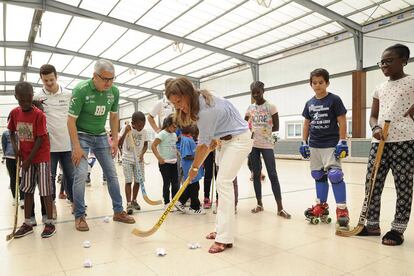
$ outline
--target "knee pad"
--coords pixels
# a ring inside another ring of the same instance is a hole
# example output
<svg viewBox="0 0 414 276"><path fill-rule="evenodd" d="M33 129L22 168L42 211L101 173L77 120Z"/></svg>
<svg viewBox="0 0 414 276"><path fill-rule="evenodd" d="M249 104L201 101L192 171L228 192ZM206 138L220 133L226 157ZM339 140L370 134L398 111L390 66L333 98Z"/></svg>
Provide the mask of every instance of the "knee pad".
<svg viewBox="0 0 414 276"><path fill-rule="evenodd" d="M344 175L341 169L336 169L330 169L328 172L328 177L332 184L336 184L341 182L343 181L343 177Z"/></svg>
<svg viewBox="0 0 414 276"><path fill-rule="evenodd" d="M321 182L325 182L327 181L327 177L325 171L321 170L312 170L311 173L312 179L313 177L316 181Z"/></svg>

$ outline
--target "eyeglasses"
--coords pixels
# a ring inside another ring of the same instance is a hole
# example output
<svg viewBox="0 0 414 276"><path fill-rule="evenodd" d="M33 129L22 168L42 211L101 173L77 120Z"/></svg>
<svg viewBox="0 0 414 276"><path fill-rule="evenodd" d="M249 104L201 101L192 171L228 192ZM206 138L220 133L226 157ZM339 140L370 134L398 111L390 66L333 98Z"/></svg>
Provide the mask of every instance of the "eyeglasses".
<svg viewBox="0 0 414 276"><path fill-rule="evenodd" d="M396 58L389 58L382 60L379 62L377 62L377 65L380 67L384 66L388 66L392 64Z"/></svg>
<svg viewBox="0 0 414 276"><path fill-rule="evenodd" d="M101 75L97 74L96 74L100 79L106 83L111 82L113 82L115 79L115 77L109 78L102 77Z"/></svg>

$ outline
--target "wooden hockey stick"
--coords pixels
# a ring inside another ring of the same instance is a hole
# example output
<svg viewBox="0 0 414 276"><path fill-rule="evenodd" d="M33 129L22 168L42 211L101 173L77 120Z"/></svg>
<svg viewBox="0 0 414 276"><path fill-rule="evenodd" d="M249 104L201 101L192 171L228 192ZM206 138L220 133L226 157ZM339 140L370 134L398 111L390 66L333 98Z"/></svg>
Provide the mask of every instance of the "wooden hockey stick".
<svg viewBox="0 0 414 276"><path fill-rule="evenodd" d="M19 161L20 163L20 158L18 155L16 162L16 172L15 191L15 213L14 224L13 228L12 233L6 236L6 241L9 241L13 239L15 235L17 227L18 216L19 200L19 186L20 178L19 180L20 174L20 166Z"/></svg>
<svg viewBox="0 0 414 276"><path fill-rule="evenodd" d="M364 228L365 224L367 220L367 215L372 196L374 188L379 167L380 167L381 160L385 144L386 139L387 139L390 121L386 120L384 124L383 131L383 139L380 140L377 151L373 169L372 170L368 188L367 188L362 208L357 226L353 229L348 231L339 229L336 231L336 235L347 237L358 235Z"/></svg>
<svg viewBox="0 0 414 276"><path fill-rule="evenodd" d="M140 237L147 237L151 235L157 231L160 227L170 212L172 208L173 208L180 197L190 183L190 180L188 176L187 178L184 182L179 190L173 198L172 200L169 204L167 208L163 213L159 219L152 228L146 231L140 230L137 228L133 229L132 234L133 234ZM207 153L203 158L201 164L202 164L209 153L208 151Z"/></svg>
<svg viewBox="0 0 414 276"><path fill-rule="evenodd" d="M142 195L145 201L146 202L150 205L158 205L162 204L162 201L160 200L154 201L149 198L146 192L145 187L144 181L141 175L141 174L138 173L139 176L141 176L141 179L137 179L140 184ZM139 162L137 158L137 152L134 139L133 138L131 133L126 134L129 136L130 141L133 146L134 158L136 169L139 170L140 164L139 166Z"/></svg>

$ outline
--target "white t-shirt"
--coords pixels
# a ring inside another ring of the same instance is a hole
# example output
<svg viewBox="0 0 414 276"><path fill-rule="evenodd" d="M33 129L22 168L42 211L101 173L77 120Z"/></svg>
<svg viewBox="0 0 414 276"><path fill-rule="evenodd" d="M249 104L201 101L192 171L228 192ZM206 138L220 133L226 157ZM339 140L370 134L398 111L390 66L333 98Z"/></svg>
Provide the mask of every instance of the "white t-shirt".
<svg viewBox="0 0 414 276"><path fill-rule="evenodd" d="M54 94L48 91L44 87L36 91L34 96L34 100L45 100L43 105L46 116L47 130L48 128L50 142L51 152L64 152L71 151L71 144L67 124L68 111L72 93L59 85L59 90Z"/></svg>
<svg viewBox="0 0 414 276"><path fill-rule="evenodd" d="M149 114L153 117L156 118L154 117L158 116L160 123L159 128L162 128L162 126L164 119L174 112L174 108L172 104L164 97L158 101Z"/></svg>
<svg viewBox="0 0 414 276"><path fill-rule="evenodd" d="M276 106L266 101L262 105L258 105L255 103L249 106L246 114L249 118L249 123L251 124L252 128L254 142L253 147L264 149L274 149L274 139L272 135L273 121L272 116L278 112Z"/></svg>
<svg viewBox="0 0 414 276"><path fill-rule="evenodd" d="M123 153L122 158L123 160L131 162L135 162L134 155L134 149L132 144L132 140L135 144L136 152L137 153L137 157L138 159L141 154L144 146L145 141L149 141L147 133L145 129L140 130L142 131L137 131L137 130L132 128L132 129L125 137L125 139L123 143L122 152ZM131 136L132 134L132 138L131 140Z"/></svg>
<svg viewBox="0 0 414 276"><path fill-rule="evenodd" d="M374 90L373 97L379 100L379 108L378 125L383 126L385 120L391 120L390 125L387 142L394 142L414 140L414 127L412 119L409 117L403 117L404 113L414 104L414 76L406 76L406 77L393 81L389 80L377 86ZM372 141L377 141L374 137Z"/></svg>

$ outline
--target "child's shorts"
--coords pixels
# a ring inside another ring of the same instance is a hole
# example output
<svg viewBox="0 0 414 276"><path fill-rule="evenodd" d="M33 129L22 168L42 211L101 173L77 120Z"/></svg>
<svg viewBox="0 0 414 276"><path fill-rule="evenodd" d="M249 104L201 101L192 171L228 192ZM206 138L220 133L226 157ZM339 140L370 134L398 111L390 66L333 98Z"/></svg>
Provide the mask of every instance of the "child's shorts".
<svg viewBox="0 0 414 276"><path fill-rule="evenodd" d="M50 162L41 162L43 163L31 164L28 169L25 173L23 173L20 185L21 185L21 191L28 193L34 193L36 184L38 185L39 191L39 196L48 196L53 194L53 189L51 183L51 179Z"/></svg>
<svg viewBox="0 0 414 276"><path fill-rule="evenodd" d="M312 148L311 146L310 151L311 154L310 159L310 166L311 170L322 170L327 171L331 168L341 168L341 161L334 156L335 148Z"/></svg>
<svg viewBox="0 0 414 276"><path fill-rule="evenodd" d="M141 173L141 168L137 169L135 163L128 161L123 160L122 164L125 181L125 183L132 183L134 179L135 183L139 183L142 181L143 181Z"/></svg>

